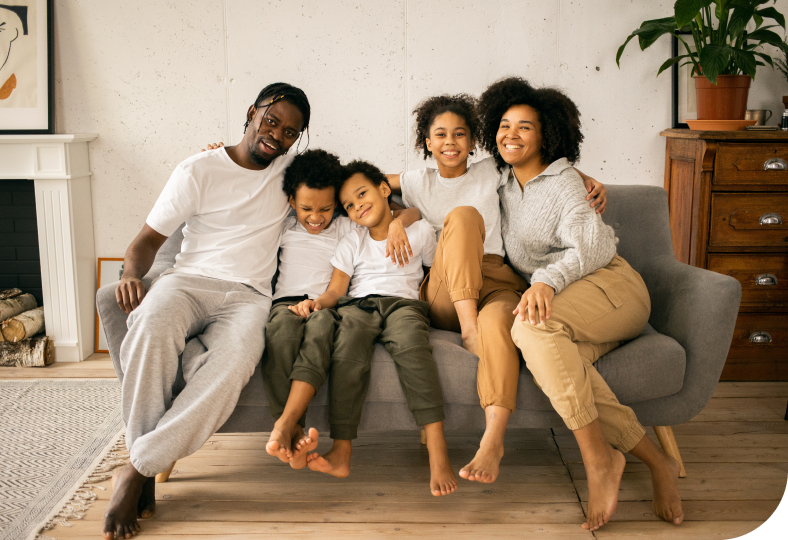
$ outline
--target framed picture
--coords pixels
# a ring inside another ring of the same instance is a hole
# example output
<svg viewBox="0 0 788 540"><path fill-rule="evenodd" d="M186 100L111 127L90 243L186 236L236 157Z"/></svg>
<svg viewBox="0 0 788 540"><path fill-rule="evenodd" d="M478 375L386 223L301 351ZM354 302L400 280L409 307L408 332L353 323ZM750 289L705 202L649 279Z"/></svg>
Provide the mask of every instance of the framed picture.
<svg viewBox="0 0 788 540"><path fill-rule="evenodd" d="M124 258L98 258L97 273L97 290L103 286L121 279L123 269ZM100 319L97 309L96 314L95 345L94 352L101 353L109 353L106 337Z"/></svg>
<svg viewBox="0 0 788 540"><path fill-rule="evenodd" d="M54 126L54 107L53 0L0 0L0 134L37 134L52 133Z"/></svg>
<svg viewBox="0 0 788 540"><path fill-rule="evenodd" d="M679 62L672 66L672 127L688 129L687 119L693 120L697 119L697 113L695 84L692 75L692 64L680 65L685 62ZM672 57L686 54L686 50L674 35L672 41ZM692 51L696 50L691 33L679 32Z"/></svg>

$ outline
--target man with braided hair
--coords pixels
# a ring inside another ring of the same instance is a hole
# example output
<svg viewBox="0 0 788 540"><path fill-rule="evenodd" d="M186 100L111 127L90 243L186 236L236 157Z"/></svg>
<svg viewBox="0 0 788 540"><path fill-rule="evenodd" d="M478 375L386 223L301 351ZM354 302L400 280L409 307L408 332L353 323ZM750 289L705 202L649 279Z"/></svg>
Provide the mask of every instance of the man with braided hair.
<svg viewBox="0 0 788 540"><path fill-rule="evenodd" d="M294 156L285 154L308 128L311 107L303 91L283 82L265 87L247 113L244 136L240 144L197 154L177 166L146 220L145 225L126 251L123 276L115 294L119 306L128 314L128 332L121 346L122 404L130 461L114 478L114 490L103 523L104 539L131 538L140 530L137 517L151 517L155 504L155 474L168 470L173 462L195 452L229 417L264 351L264 329L271 306L271 281L275 272L281 231L290 207L282 187L284 172ZM155 280L147 294L141 278L148 272L161 245L185 221L184 239L174 266ZM200 354L184 356L182 368L186 386L173 400L171 390L177 374L179 359L188 339L197 337L204 347Z"/></svg>

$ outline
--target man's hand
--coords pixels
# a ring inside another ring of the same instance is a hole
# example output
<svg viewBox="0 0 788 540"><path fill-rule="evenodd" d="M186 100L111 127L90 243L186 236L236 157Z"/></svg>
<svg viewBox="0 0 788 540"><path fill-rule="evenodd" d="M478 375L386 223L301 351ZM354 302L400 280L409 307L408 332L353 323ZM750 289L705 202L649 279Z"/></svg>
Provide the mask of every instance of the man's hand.
<svg viewBox="0 0 788 540"><path fill-rule="evenodd" d="M120 308L126 313L130 313L139 306L145 296L146 292L144 283L140 279L123 277L117 287L115 292L116 296L116 300Z"/></svg>
<svg viewBox="0 0 788 540"><path fill-rule="evenodd" d="M310 299L307 299L295 305L289 307L290 310L306 319L312 312L320 310L321 308L320 304L315 301Z"/></svg>
<svg viewBox="0 0 788 540"><path fill-rule="evenodd" d="M541 282L537 282L530 286L523 295L520 302L512 314L519 315L520 320L525 320L527 314L530 324L537 324L537 317L540 324L551 318L551 304L555 294L555 290L550 286Z"/></svg>
<svg viewBox="0 0 788 540"><path fill-rule="evenodd" d="M394 219L389 227L386 248L386 257L390 257L392 264L399 264L400 268L409 263L409 256L413 257L413 254L404 225L400 219Z"/></svg>
<svg viewBox="0 0 788 540"><path fill-rule="evenodd" d="M215 143L209 143L206 148L202 149L201 152L205 152L206 150L210 150L217 149L224 146L224 142L221 142L217 144Z"/></svg>

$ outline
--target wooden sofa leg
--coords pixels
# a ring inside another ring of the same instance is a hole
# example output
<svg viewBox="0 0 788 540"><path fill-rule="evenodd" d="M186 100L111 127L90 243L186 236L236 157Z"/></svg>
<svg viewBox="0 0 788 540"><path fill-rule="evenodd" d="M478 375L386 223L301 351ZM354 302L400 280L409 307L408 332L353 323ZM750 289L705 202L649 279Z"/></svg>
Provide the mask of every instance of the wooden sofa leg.
<svg viewBox="0 0 788 540"><path fill-rule="evenodd" d="M664 451L679 462L680 466L680 472L679 477L682 478L687 477L685 469L673 431L671 426L654 426L653 428Z"/></svg>
<svg viewBox="0 0 788 540"><path fill-rule="evenodd" d="M420 432L420 441L422 445L426 445L427 441L426 431L423 429L421 429Z"/></svg>
<svg viewBox="0 0 788 540"><path fill-rule="evenodd" d="M169 469L156 475L155 480L156 483L163 483L167 482L174 467L177 462L173 462Z"/></svg>

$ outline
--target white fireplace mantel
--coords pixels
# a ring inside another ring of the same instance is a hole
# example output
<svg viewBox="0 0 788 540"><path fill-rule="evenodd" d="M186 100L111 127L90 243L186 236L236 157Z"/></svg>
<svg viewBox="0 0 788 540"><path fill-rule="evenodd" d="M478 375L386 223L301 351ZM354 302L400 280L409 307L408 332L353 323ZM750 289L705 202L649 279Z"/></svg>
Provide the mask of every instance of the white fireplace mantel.
<svg viewBox="0 0 788 540"><path fill-rule="evenodd" d="M39 247L41 264L46 333L54 341L56 361L82 361L94 351L96 274L88 144L96 138L97 134L63 134L59 135L0 135L0 180L34 180Z"/></svg>

